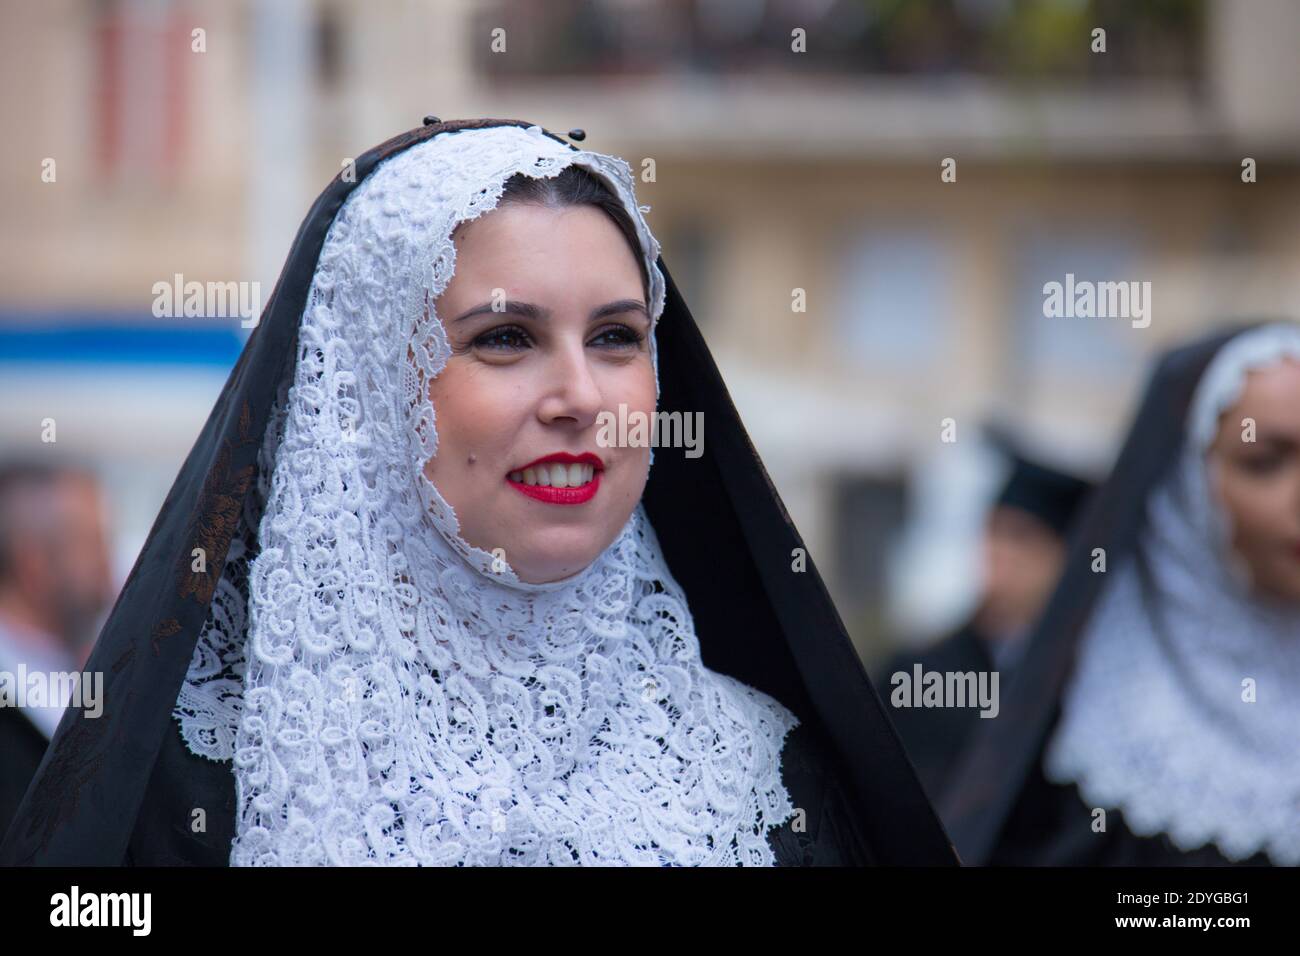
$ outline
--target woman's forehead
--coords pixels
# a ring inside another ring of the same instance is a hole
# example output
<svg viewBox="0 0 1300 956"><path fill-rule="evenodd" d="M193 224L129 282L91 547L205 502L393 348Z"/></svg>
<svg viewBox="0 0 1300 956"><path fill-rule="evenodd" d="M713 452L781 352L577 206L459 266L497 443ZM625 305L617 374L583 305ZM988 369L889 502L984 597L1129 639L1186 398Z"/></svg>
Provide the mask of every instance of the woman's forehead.
<svg viewBox="0 0 1300 956"><path fill-rule="evenodd" d="M635 251L628 245L617 225L602 210L590 205L556 207L511 203L485 214L453 238L457 249L456 265L447 292L485 283L503 287L507 295L511 284L551 285L558 289L593 290L611 286L643 288L643 273Z"/></svg>
<svg viewBox="0 0 1300 956"><path fill-rule="evenodd" d="M1300 358L1285 356L1267 365L1251 368L1245 375L1244 384L1233 405L1234 408L1250 408L1268 411L1281 418L1300 418Z"/></svg>
<svg viewBox="0 0 1300 956"><path fill-rule="evenodd" d="M1269 364L1253 368L1246 372L1242 388L1220 418L1217 439L1220 444L1234 446L1242 443L1243 428L1252 424L1251 441L1287 440L1300 443L1300 358L1283 357Z"/></svg>

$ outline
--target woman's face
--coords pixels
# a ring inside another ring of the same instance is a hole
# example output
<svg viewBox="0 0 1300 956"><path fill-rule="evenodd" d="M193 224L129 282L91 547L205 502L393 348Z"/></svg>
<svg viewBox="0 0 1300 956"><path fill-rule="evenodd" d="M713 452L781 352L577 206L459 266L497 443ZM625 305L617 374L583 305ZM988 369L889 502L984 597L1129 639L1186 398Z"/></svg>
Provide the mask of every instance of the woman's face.
<svg viewBox="0 0 1300 956"><path fill-rule="evenodd" d="M1288 360L1250 372L1240 400L1222 416L1219 432L1208 456L1218 495L1231 520L1234 549L1247 566L1257 591L1300 604L1300 361ZM1255 442L1243 440L1243 418L1255 422Z"/></svg>
<svg viewBox="0 0 1300 956"><path fill-rule="evenodd" d="M528 204L506 204L460 226L453 236L457 252L455 274L435 305L453 351L446 367L429 385L438 434L438 451L424 471L458 515L462 538L479 549L498 553L523 582L544 583L568 577L588 566L617 536L642 496L649 469L649 447L602 447L597 444L600 411L653 414L657 401L649 348L650 323L639 264L621 231L603 211L591 206L552 208ZM533 464L557 456L585 459L581 462Z"/></svg>

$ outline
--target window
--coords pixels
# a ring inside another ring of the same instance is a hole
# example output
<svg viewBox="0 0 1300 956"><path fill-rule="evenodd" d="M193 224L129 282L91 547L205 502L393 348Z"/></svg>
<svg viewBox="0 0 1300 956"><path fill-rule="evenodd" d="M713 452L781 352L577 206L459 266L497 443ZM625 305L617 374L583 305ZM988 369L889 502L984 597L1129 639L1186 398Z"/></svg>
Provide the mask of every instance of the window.
<svg viewBox="0 0 1300 956"><path fill-rule="evenodd" d="M97 166L108 180L156 180L169 178L177 172L185 143L185 119L189 108L188 93L189 57L202 54L192 53L190 27L172 5L151 0L102 0L97 6L94 33L94 71L92 84L98 158Z"/></svg>
<svg viewBox="0 0 1300 956"><path fill-rule="evenodd" d="M1152 334L1147 330L1133 327L1131 319L1096 317L1045 317L1043 285L1050 282L1066 283L1071 274L1076 287L1083 282L1141 282L1144 278L1140 243L1136 235L1117 228L1095 228L1087 231L1063 232L1059 226L1033 226L1020 234L1013 292L1013 330L1009 376L1021 385L1020 395L1033 394L1039 387L1061 379L1084 380L1104 386L1125 384L1141 372L1138 336ZM1159 290L1152 287L1153 324L1159 322Z"/></svg>
<svg viewBox="0 0 1300 956"><path fill-rule="evenodd" d="M842 270L841 306L837 311L839 322L837 337L842 350L871 366L922 368L942 359L947 347L954 301L950 256L945 244L933 233L905 226L874 229L848 240Z"/></svg>
<svg viewBox="0 0 1300 956"><path fill-rule="evenodd" d="M713 252L715 245L712 232L704 221L687 221L675 225L660 239L663 258L697 323L702 328L706 326L712 313L710 279L714 262Z"/></svg>
<svg viewBox="0 0 1300 956"><path fill-rule="evenodd" d="M902 476L844 475L836 481L834 487L835 560L833 581L837 607L861 655L869 656L886 643L885 615L887 608L887 590L893 542L900 531L907 508L906 487Z"/></svg>

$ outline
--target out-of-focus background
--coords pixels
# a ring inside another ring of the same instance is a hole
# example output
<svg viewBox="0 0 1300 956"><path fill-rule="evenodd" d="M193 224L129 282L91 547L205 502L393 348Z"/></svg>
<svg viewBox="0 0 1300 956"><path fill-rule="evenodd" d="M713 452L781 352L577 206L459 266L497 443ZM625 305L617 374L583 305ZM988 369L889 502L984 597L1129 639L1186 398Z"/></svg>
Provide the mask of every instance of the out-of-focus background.
<svg viewBox="0 0 1300 956"><path fill-rule="evenodd" d="M1231 318L1296 314L1300 299L1300 4L1290 0L505 0L222 0L5 0L0 38L0 190L0 453L89 462L103 481L115 582L122 582L248 333L239 316L154 317L155 284L183 281L258 283L265 302L310 201L351 157L433 115L529 119L557 132L585 128L585 147L624 156L642 178L638 195L756 443L866 659L879 657L888 641L931 636L963 619L978 589L977 536L1006 463L981 439L980 423L999 420L1042 459L1099 476L1111 461L1153 353ZM1078 278L1152 282L1152 320L1044 318L1043 283ZM951 418L959 440L941 442L941 422ZM1105 29L1106 52L1093 52L1095 28Z"/></svg>

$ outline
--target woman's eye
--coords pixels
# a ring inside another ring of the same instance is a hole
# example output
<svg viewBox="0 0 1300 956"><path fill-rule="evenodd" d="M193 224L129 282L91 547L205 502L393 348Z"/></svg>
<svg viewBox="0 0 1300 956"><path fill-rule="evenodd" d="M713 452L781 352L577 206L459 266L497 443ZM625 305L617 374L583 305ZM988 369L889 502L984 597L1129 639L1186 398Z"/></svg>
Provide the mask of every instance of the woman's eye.
<svg viewBox="0 0 1300 956"><path fill-rule="evenodd" d="M644 334L626 325L617 325L605 328L592 340L592 344L604 345L615 348L639 347L644 340Z"/></svg>
<svg viewBox="0 0 1300 956"><path fill-rule="evenodd" d="M1259 454L1254 454L1240 458L1238 463L1247 472L1258 475L1268 474L1278 469L1285 462L1285 456L1278 452L1266 452Z"/></svg>
<svg viewBox="0 0 1300 956"><path fill-rule="evenodd" d="M1245 463L1247 469L1253 473L1262 474L1271 472L1275 470L1281 465L1282 461L1281 457L1271 456L1269 457L1248 459Z"/></svg>
<svg viewBox="0 0 1300 956"><path fill-rule="evenodd" d="M501 351L514 351L528 346L529 341L527 333L522 329L516 326L507 326L494 329L484 333L473 340L474 346L490 350Z"/></svg>
<svg viewBox="0 0 1300 956"><path fill-rule="evenodd" d="M519 351L531 347L532 341L528 333L517 325L499 327L483 333L472 340L472 345L479 349L504 353ZM615 325L602 330L588 343L599 347L619 350L639 347L645 338L644 334L624 325Z"/></svg>

